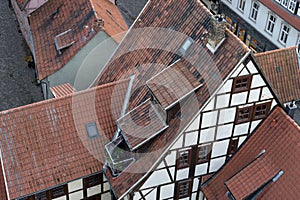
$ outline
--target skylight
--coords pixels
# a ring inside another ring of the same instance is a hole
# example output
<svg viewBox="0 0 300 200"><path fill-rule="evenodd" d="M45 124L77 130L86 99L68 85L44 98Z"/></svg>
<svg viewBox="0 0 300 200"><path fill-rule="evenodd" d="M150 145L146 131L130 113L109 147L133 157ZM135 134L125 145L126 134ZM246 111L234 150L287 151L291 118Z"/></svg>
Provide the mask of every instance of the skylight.
<svg viewBox="0 0 300 200"><path fill-rule="evenodd" d="M192 44L193 43L193 39L189 37L188 37L184 42L181 47L180 46L179 53L182 55L184 55L188 49Z"/></svg>
<svg viewBox="0 0 300 200"><path fill-rule="evenodd" d="M85 125L86 126L86 130L89 138L94 138L99 136L99 135L96 124L95 122L92 122Z"/></svg>

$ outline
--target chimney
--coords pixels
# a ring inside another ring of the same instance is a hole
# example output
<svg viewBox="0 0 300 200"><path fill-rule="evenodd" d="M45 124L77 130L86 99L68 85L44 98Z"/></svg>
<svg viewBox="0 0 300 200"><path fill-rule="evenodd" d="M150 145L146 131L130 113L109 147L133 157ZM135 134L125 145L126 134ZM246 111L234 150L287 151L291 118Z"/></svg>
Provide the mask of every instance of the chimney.
<svg viewBox="0 0 300 200"><path fill-rule="evenodd" d="M286 105L286 111L291 118L294 118L295 111L297 108L297 106L294 101L291 102Z"/></svg>
<svg viewBox="0 0 300 200"><path fill-rule="evenodd" d="M214 54L225 39L226 22L223 16L219 14L215 15L214 14L211 18L208 38L207 39L207 48Z"/></svg>

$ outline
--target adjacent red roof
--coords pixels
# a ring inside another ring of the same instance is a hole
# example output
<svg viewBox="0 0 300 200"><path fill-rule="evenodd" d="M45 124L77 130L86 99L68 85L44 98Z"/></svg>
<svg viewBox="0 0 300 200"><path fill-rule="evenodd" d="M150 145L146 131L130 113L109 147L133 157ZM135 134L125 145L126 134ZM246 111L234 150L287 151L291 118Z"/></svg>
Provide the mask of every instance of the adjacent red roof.
<svg viewBox="0 0 300 200"><path fill-rule="evenodd" d="M299 146L300 136L300 128L280 107L276 107L272 112L258 128L252 134L229 161L211 178L203 184L202 189L208 199L228 199L226 192L228 188L236 199L241 199L251 194L266 183L268 183L258 196L257 199L300 199L299 170L300 150ZM269 182L281 169L283 173L276 182ZM264 149L265 153L259 156Z"/></svg>
<svg viewBox="0 0 300 200"><path fill-rule="evenodd" d="M278 3L274 2L276 1L264 0L260 0L261 4L262 3L272 11L275 13L285 21L291 25L296 29L299 31L300 31L300 17L295 14L293 14L285 8ZM299 3L299 0L298 1Z"/></svg>
<svg viewBox="0 0 300 200"><path fill-rule="evenodd" d="M178 64L187 67L197 80L205 79L202 87L194 93L182 99L180 104L182 113L181 117L176 117L169 122L169 126L163 133L158 135L147 143L144 148L139 149L138 151L146 154L138 155L137 161L118 177L114 178L108 169L106 174L111 184L115 194L119 198L132 188L135 184L139 183L147 173L151 169L159 162L159 158L163 155L185 127L192 119L203 105L216 90L222 82L237 65L239 62L249 51L245 45L235 36L230 31L226 31L226 39L214 55L206 46L206 40L211 14L203 4L196 0L178 2L171 0L155 0L149 1L136 22L121 43L110 61L98 78L96 84L101 84L125 78L135 74L135 79L129 105L129 110L131 110L149 98L150 94L146 86L146 82L179 59L178 51L187 37L191 37L194 42L187 50ZM198 73L192 73L195 69Z"/></svg>
<svg viewBox="0 0 300 200"><path fill-rule="evenodd" d="M296 47L288 47L290 48L279 49L262 53L255 54L256 59L260 65L267 78L277 93L280 100L284 103L300 99L300 72L299 70L300 64L298 60L297 55Z"/></svg>
<svg viewBox="0 0 300 200"><path fill-rule="evenodd" d="M201 86L200 79L203 77L199 74L198 80L182 62L178 62L164 70L149 80L147 84L150 89L154 94L157 99L164 108L171 106L176 102L190 93Z"/></svg>
<svg viewBox="0 0 300 200"><path fill-rule="evenodd" d="M54 96L55 98L65 96L69 94L71 94L75 92L76 91L71 84L67 83L66 84L62 84L57 86L51 87L50 90Z"/></svg>
<svg viewBox="0 0 300 200"><path fill-rule="evenodd" d="M43 79L52 74L64 66L95 34L97 32L102 28L110 37L127 30L127 26L116 6L112 4L109 0L79 0L75 1L67 0L63 1L57 0L51 0L46 3L34 12L33 12L29 18L33 37L35 52L35 58L39 79ZM61 55L56 49L54 40L56 36L69 30L70 30L65 36L69 37L60 37L58 43L64 45L74 41L75 43L63 50ZM115 40L119 42L121 37L116 37ZM88 33L90 31L89 36L85 37ZM88 26L86 31L84 28ZM90 30L93 28L94 32Z"/></svg>
<svg viewBox="0 0 300 200"><path fill-rule="evenodd" d="M6 111L0 112L0 132L1 136L0 141L1 153L7 186L10 199L13 199L36 192L79 178L101 171L104 163L104 145L113 138L116 128L116 119L120 118L129 84L129 80L123 80L123 81L111 83L81 92L13 109ZM87 124L91 125L95 124L97 130L99 135L95 137L89 137L87 131ZM5 192L0 187L0 195Z"/></svg>

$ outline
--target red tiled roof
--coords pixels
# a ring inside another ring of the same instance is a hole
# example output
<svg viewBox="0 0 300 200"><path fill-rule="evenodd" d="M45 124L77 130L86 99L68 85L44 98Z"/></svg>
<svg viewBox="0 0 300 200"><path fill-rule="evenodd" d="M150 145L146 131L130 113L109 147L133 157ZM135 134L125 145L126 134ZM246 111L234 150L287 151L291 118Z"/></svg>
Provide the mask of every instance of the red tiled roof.
<svg viewBox="0 0 300 200"><path fill-rule="evenodd" d="M271 179L282 169L284 174L276 181L266 186L256 199L300 199L299 170L300 151L299 147L300 135L300 128L280 107L276 107L272 112L265 120L246 141L231 159L210 179L202 185L202 189L208 199L228 199L226 192L227 192L224 182L228 185L237 199L240 199ZM263 150L266 152L258 158L256 158Z"/></svg>
<svg viewBox="0 0 300 200"><path fill-rule="evenodd" d="M118 120L118 124L122 131L129 145L130 149L135 149L139 147L146 141L152 138L164 130L168 127L161 117L158 113L157 109L150 99L145 102L128 113L120 119Z"/></svg>
<svg viewBox="0 0 300 200"><path fill-rule="evenodd" d="M195 94L182 99L181 103L182 118L176 117L169 122L169 127L162 133L147 143L146 148L139 149L139 152L146 153L141 156L124 172L119 177L114 178L108 169L106 174L110 182L117 197L124 195L131 187L140 182L150 169L155 166L163 154L167 150L187 124L191 121L198 111L209 98L211 93L215 91L239 62L249 51L245 45L235 36L230 31L226 31L227 38L221 45L219 49L213 55L206 46L206 39L209 26L210 17L210 13L205 6L196 0L177 2L179 1L168 0L164 1L158 0L148 1L148 3L138 19L121 43L106 67L97 79L96 84L101 84L125 78L134 74L136 78L134 82L129 107L130 111L151 96L146 86L146 82L151 78L176 61L180 57L176 54L188 35L195 41L186 52L185 56L179 61L185 66L194 66L205 81L203 86L199 88Z"/></svg>
<svg viewBox="0 0 300 200"><path fill-rule="evenodd" d="M285 8L279 4L274 1L266 0L260 0L260 2L270 9L272 11L275 13L285 21L291 25L296 29L299 31L300 31L300 17L294 14L293 14Z"/></svg>
<svg viewBox="0 0 300 200"><path fill-rule="evenodd" d="M38 72L38 78L41 80L54 73L61 68L96 34L91 32L87 39L85 36L86 31L84 27L88 25L89 29L93 28L97 32L101 29L100 25L96 25L95 21L100 20L104 20L104 30L108 35L112 36L116 34L127 30L127 27L124 21L116 6L109 2L109 0L93 0L92 2L89 0L78 0L74 1L68 0L63 1L57 0L51 0L35 11L29 18L34 41L36 65ZM62 54L59 54L55 46L54 38L58 35L70 29L72 30L67 34L68 38L59 38L64 39L68 41L60 41L60 43L65 44L74 41L75 43L69 47L62 50ZM111 14L108 14L106 10L102 7L93 5L102 5L109 9ZM116 41L121 40L118 37Z"/></svg>
<svg viewBox="0 0 300 200"><path fill-rule="evenodd" d="M55 98L65 96L69 94L71 94L75 92L76 91L74 87L73 89L73 86L68 83L64 84L62 84L57 86L51 87L50 90L54 96Z"/></svg>
<svg viewBox="0 0 300 200"><path fill-rule="evenodd" d="M147 84L157 99L164 108L166 108L170 106L180 99L201 86L200 82L193 75L185 65L181 62L176 62L175 64L169 67L158 74L147 82Z"/></svg>
<svg viewBox="0 0 300 200"><path fill-rule="evenodd" d="M280 100L284 103L294 100L300 99L300 80L299 65L297 56L296 47L290 47L288 48L280 49L266 52L262 53L255 54L256 59L260 65L267 78L277 93Z"/></svg>
<svg viewBox="0 0 300 200"><path fill-rule="evenodd" d="M7 198L5 184L3 173L2 169L2 165L0 165L0 171L1 169L0 174L0 199L2 200L6 200Z"/></svg>
<svg viewBox="0 0 300 200"><path fill-rule="evenodd" d="M0 128L1 138L0 140L1 152L9 196L13 199L36 192L94 173L101 171L104 160L104 144L111 140L116 130L116 120L120 117L129 84L129 80L123 80L123 81L111 83L81 92L13 109L6 111L0 112ZM86 124L95 122L99 133L98 137L89 138L86 129Z"/></svg>

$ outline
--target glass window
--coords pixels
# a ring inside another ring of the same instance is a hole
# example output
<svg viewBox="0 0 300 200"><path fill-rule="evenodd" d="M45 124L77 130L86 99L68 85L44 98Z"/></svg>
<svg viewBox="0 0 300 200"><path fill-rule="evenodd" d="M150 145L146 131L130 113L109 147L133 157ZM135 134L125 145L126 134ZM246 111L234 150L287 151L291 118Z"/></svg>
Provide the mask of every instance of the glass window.
<svg viewBox="0 0 300 200"><path fill-rule="evenodd" d="M272 34L273 33L276 20L276 17L274 15L270 14L269 15L267 23L266 30L266 31Z"/></svg>
<svg viewBox="0 0 300 200"><path fill-rule="evenodd" d="M252 20L256 21L258 13L259 5L257 2L253 2L252 5L250 17Z"/></svg>
<svg viewBox="0 0 300 200"><path fill-rule="evenodd" d="M266 117L270 109L271 104L269 101L268 103L258 104L255 106L254 110L254 114L253 118L256 119L261 119Z"/></svg>
<svg viewBox="0 0 300 200"><path fill-rule="evenodd" d="M191 195L192 189L192 184L191 180L185 180L187 181L183 181L177 182L177 186L176 189L177 191L176 195L176 199L178 199L188 197Z"/></svg>
<svg viewBox="0 0 300 200"><path fill-rule="evenodd" d="M252 77L251 75L245 75L247 76L242 76L234 78L232 92L235 93L246 91L250 89Z"/></svg>
<svg viewBox="0 0 300 200"><path fill-rule="evenodd" d="M296 8L297 0L290 0L289 3L288 9L292 12L294 13Z"/></svg>
<svg viewBox="0 0 300 200"><path fill-rule="evenodd" d="M201 163L206 162L210 159L211 155L211 144L203 144L205 145L200 145L198 148L198 163Z"/></svg>
<svg viewBox="0 0 300 200"><path fill-rule="evenodd" d="M185 149L183 150L179 150L177 153L177 161L176 165L177 169L183 168L184 167L188 167L190 164L191 149Z"/></svg>
<svg viewBox="0 0 300 200"><path fill-rule="evenodd" d="M227 152L227 157L229 157L234 153L235 153L238 147L238 138L232 138L230 141Z"/></svg>
<svg viewBox="0 0 300 200"><path fill-rule="evenodd" d="M236 115L235 123L238 124L238 123L242 123L251 121L252 115L252 111L253 109L251 105L250 107L238 108Z"/></svg>
<svg viewBox="0 0 300 200"><path fill-rule="evenodd" d="M281 3L281 5L285 7L286 9L288 6L288 0L282 0Z"/></svg>
<svg viewBox="0 0 300 200"><path fill-rule="evenodd" d="M239 10L244 11L245 5L245 0L239 0L238 5L238 9L241 9Z"/></svg>
<svg viewBox="0 0 300 200"><path fill-rule="evenodd" d="M283 23L281 30L279 40L282 44L286 44L289 32L290 28L289 30L289 27L284 24Z"/></svg>

